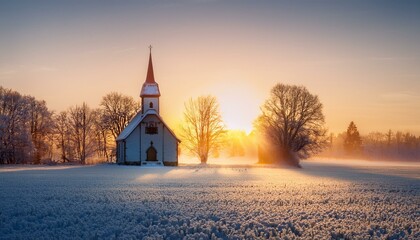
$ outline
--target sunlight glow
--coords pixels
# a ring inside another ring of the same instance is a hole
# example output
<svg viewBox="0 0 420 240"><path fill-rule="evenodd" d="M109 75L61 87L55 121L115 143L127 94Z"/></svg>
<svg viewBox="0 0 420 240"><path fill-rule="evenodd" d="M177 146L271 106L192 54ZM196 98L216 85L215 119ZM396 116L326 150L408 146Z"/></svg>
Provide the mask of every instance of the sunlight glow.
<svg viewBox="0 0 420 240"><path fill-rule="evenodd" d="M222 116L227 128L231 130L242 130L249 134L252 130L253 126L253 122L257 117L260 112L259 108L265 93L261 91L260 86L250 81L243 80L247 78L241 76L241 74L234 72L226 72L227 78L223 77L217 82L223 82L223 88L220 88L220 85L214 87L210 89L218 99Z"/></svg>
<svg viewBox="0 0 420 240"><path fill-rule="evenodd" d="M138 98L141 85L146 75L149 43L154 45L155 77L161 88L161 115L172 128L182 117L184 102L201 95L215 95L219 100L222 113L228 128L245 130L250 133L254 119L258 116L261 103L268 97L270 89L277 83L302 85L321 98L329 131L336 133L342 132L350 121L357 122L362 133L373 131L410 131L419 135L420 101L417 62L419 49L418 4L395 4L390 1L370 9L378 14L358 14L360 9L371 6L363 1L349 5L343 1L322 1L310 7L300 3L283 3L277 1L261 4L257 1L245 4L240 8L228 1L179 1L169 4L152 1L133 1L114 9L114 5L105 3L99 10L95 4L76 3L69 4L62 1L52 1L46 9L28 1L25 9L31 9L31 15L15 12L21 7L12 0L0 8L1 40L0 51L4 57L0 59L0 85L46 101L49 108L57 112L83 102L92 107L98 107L102 96L113 91ZM391 9L395 16L391 22L387 17ZM361 28L358 21L367 24ZM156 21L150 22L151 15ZM315 5L324 6L312 9Z"/></svg>

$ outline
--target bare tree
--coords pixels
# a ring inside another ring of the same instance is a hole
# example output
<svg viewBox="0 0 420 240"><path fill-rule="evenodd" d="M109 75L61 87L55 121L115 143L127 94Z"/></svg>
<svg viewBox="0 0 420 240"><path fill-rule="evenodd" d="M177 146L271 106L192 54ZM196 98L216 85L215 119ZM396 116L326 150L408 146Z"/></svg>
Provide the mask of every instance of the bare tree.
<svg viewBox="0 0 420 240"><path fill-rule="evenodd" d="M110 161L115 153L115 140L122 131L128 124L140 108L140 102L135 100L133 97L125 96L119 93L111 92L103 97L100 105L101 107L99 114L100 114L99 118L96 124L97 129L96 134L96 140L98 148L98 155L106 157L107 160Z"/></svg>
<svg viewBox="0 0 420 240"><path fill-rule="evenodd" d="M392 145L391 144L393 133L391 129L390 128L386 134L387 139L387 143L388 147Z"/></svg>
<svg viewBox="0 0 420 240"><path fill-rule="evenodd" d="M105 157L108 162L112 160L112 156L115 155L115 138L111 131L109 122L105 121L105 119L109 119L109 116L105 116L105 114L109 114L102 109L97 109L97 116L95 120L95 139L96 143L97 155L99 157Z"/></svg>
<svg viewBox="0 0 420 240"><path fill-rule="evenodd" d="M74 151L73 144L71 140L70 129L70 122L67 111L63 111L56 115L54 117L54 129L56 145L58 149L60 149L61 155L60 153L62 162L70 162L74 157Z"/></svg>
<svg viewBox="0 0 420 240"><path fill-rule="evenodd" d="M75 147L78 158L82 164L86 164L86 158L92 155L95 151L94 146L94 129L95 117L96 112L92 110L88 107L86 103L84 103L80 106L76 106L69 109L69 123L71 134L72 141L74 142Z"/></svg>
<svg viewBox="0 0 420 240"><path fill-rule="evenodd" d="M47 155L50 150L49 140L48 139L50 134L52 134L53 128L52 112L48 110L47 106L45 101L41 101L37 100L33 97L28 96L26 99L28 103L29 120L31 137L32 137L32 142L34 146L33 163L37 164L41 164L41 159Z"/></svg>
<svg viewBox="0 0 420 240"><path fill-rule="evenodd" d="M28 129L29 124L28 103L27 99L17 92L10 89L7 89L0 86L0 163L10 163L14 164L19 163L25 163L30 158L33 148L30 133Z"/></svg>
<svg viewBox="0 0 420 240"><path fill-rule="evenodd" d="M219 105L216 98L212 96L201 96L194 100L190 99L185 105L184 120L181 137L185 148L200 159L201 163L207 163L209 154L217 152L221 144L225 131L223 122L219 110Z"/></svg>
<svg viewBox="0 0 420 240"><path fill-rule="evenodd" d="M279 163L285 163L300 167L299 162L300 158L306 158L313 154L318 152L324 148L327 142L324 116L322 112L322 105L317 96L312 94L304 86L294 86L282 84L278 84L273 87L269 98L261 108L262 113L257 120L255 125L264 140L264 145L259 146L259 154L260 162Z"/></svg>
<svg viewBox="0 0 420 240"><path fill-rule="evenodd" d="M108 94L103 97L100 105L102 110L102 122L105 127L110 130L115 139L128 124L140 108L140 104L137 100L136 102L133 97L125 96L119 93L113 92Z"/></svg>

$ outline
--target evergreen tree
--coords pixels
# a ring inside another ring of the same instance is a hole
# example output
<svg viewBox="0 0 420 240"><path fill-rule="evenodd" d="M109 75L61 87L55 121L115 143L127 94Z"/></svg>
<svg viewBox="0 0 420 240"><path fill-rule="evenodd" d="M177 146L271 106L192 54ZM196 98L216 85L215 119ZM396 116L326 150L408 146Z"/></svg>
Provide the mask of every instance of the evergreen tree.
<svg viewBox="0 0 420 240"><path fill-rule="evenodd" d="M349 153L355 153L360 152L362 147L362 143L359 131L358 131L357 127L353 121L351 121L347 129L345 138L344 145L345 150Z"/></svg>

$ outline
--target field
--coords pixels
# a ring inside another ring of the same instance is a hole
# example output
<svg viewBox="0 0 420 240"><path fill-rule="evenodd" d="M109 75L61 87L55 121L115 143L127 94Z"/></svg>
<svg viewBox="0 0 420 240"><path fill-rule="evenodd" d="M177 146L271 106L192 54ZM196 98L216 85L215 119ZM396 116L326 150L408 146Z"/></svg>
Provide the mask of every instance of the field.
<svg viewBox="0 0 420 240"><path fill-rule="evenodd" d="M178 167L147 167L108 165L84 166L48 166L38 167L24 166L0 167L0 238L37 239L41 238L62 239L204 239L277 239L371 239L420 239L420 164L380 164L357 161L337 164L332 161L309 161L303 163L303 169L289 169L248 165L212 165L205 167L198 165L186 165Z"/></svg>

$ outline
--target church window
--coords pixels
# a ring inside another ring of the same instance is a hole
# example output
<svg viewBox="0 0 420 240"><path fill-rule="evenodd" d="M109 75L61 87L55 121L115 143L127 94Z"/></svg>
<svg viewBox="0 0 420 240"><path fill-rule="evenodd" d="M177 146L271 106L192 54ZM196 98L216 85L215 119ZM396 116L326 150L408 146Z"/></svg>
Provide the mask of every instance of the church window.
<svg viewBox="0 0 420 240"><path fill-rule="evenodd" d="M153 108L153 102L150 102L149 104L149 108Z"/></svg>
<svg viewBox="0 0 420 240"><path fill-rule="evenodd" d="M145 133L147 134L151 134L151 135L159 133L158 132L157 124L153 122L149 122L146 126Z"/></svg>

